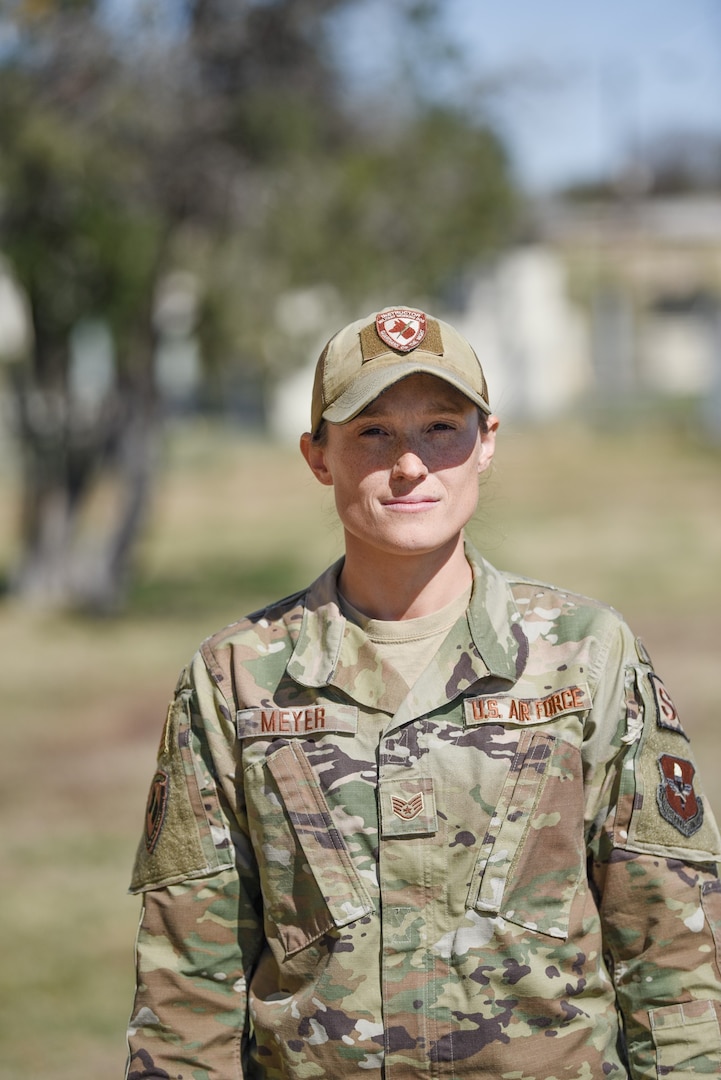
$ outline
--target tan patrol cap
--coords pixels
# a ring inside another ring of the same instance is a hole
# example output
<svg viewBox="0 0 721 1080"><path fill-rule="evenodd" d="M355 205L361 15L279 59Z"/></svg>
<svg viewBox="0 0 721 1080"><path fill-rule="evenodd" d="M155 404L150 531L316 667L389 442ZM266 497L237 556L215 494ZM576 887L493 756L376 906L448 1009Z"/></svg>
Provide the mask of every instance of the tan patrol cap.
<svg viewBox="0 0 721 1080"><path fill-rule="evenodd" d="M347 423L391 385L412 374L423 373L434 375L455 387L484 411L490 413L487 385L478 357L466 339L449 324L416 309L401 307L391 307L369 315L346 326L333 336L323 350L316 368L311 410L312 433L316 432L322 419L337 424Z"/></svg>

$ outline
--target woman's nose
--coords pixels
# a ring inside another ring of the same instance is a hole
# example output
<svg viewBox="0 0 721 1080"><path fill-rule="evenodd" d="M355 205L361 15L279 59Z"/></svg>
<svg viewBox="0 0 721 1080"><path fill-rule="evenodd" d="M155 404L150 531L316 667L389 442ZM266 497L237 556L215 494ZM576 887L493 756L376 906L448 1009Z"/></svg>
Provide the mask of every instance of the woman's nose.
<svg viewBox="0 0 721 1080"><path fill-rule="evenodd" d="M406 450L398 456L392 470L392 477L400 479L409 479L416 480L427 476L428 470L422 459L418 454L411 450Z"/></svg>

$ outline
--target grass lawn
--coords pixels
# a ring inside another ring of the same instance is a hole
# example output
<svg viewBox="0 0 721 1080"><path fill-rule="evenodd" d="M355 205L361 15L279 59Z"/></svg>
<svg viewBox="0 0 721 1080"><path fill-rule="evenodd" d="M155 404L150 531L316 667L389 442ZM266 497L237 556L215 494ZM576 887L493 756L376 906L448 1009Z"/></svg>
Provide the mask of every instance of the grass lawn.
<svg viewBox="0 0 721 1080"><path fill-rule="evenodd" d="M132 991L132 945L139 904L125 892L164 714L179 669L205 635L268 600L303 586L341 552L341 537L327 489L318 486L295 451L254 443L213 427L198 425L171 435L151 526L141 548L138 577L124 618L103 622L28 613L7 600L0 608L4 752L0 758L1 851L0 1074L7 1080L68 1080L123 1075L125 1027ZM659 424L606 432L560 423L552 428L510 431L502 436L493 475L483 484L481 507L470 534L492 562L608 601L621 610L644 639L675 700L701 763L711 804L721 816L721 744L717 732L721 623L721 453L702 448L681 429ZM14 540L12 512L0 520L0 570L11 558ZM14 502L13 474L0 473L0 493L7 508Z"/></svg>

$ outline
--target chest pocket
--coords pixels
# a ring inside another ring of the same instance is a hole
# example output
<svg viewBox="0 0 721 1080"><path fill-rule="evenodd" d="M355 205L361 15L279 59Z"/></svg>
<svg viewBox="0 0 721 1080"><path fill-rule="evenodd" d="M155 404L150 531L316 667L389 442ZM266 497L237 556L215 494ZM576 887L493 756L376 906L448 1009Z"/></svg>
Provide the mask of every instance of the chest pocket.
<svg viewBox="0 0 721 1080"><path fill-rule="evenodd" d="M294 740L280 746L263 761L252 765L245 774L251 837L256 848L265 909L288 956L293 955L326 933L349 924L374 911L373 905L359 878L342 837L334 824L328 805L303 749Z"/></svg>
<svg viewBox="0 0 721 1080"><path fill-rule="evenodd" d="M583 827L583 792L580 754L574 746L542 729L520 731L517 748L481 848L468 895L468 907L485 914L498 915L525 928L560 939L567 938L570 908L585 866L585 851Z"/></svg>

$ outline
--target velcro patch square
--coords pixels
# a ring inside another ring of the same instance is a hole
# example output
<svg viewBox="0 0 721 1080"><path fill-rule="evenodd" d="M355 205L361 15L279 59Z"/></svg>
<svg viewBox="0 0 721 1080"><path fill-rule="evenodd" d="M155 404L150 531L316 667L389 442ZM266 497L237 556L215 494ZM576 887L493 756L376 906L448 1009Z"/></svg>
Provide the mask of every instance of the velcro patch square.
<svg viewBox="0 0 721 1080"><path fill-rule="evenodd" d="M436 833L438 828L432 778L411 778L382 781L379 787L382 837L432 835Z"/></svg>

